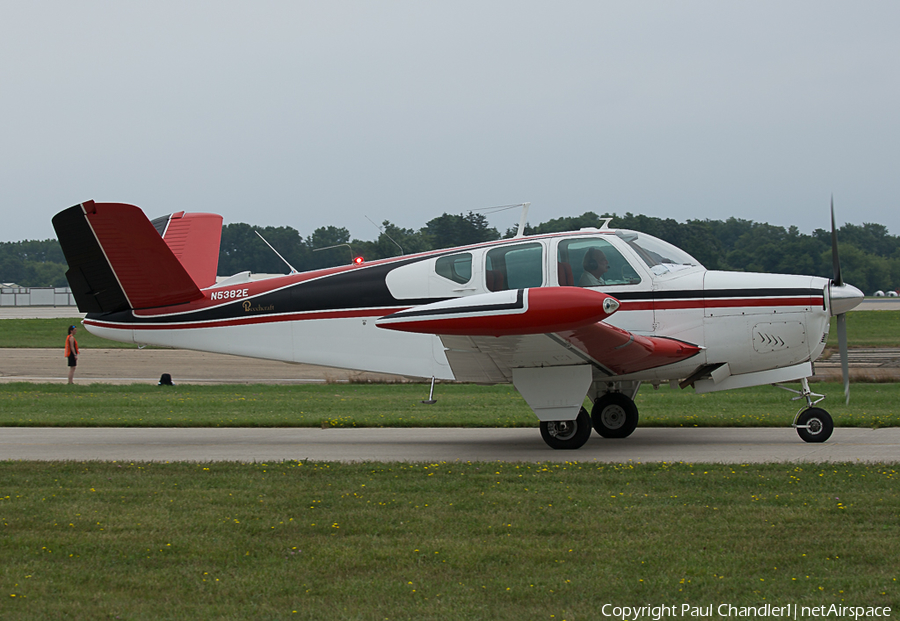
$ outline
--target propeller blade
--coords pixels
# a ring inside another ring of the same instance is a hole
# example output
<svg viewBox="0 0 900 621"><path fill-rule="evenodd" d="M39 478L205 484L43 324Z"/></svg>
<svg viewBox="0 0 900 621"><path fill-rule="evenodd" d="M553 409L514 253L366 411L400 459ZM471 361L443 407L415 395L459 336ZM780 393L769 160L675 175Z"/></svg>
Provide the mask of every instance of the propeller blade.
<svg viewBox="0 0 900 621"><path fill-rule="evenodd" d="M848 352L846 325L846 314L841 314L837 316L837 329L839 348L841 363L842 374L846 404L849 404L849 375Z"/></svg>
<svg viewBox="0 0 900 621"><path fill-rule="evenodd" d="M844 284L842 278L839 256L838 251L838 246L834 214L833 195L831 201L831 227L832 249L833 273L834 275L833 280L836 286L840 287Z"/></svg>

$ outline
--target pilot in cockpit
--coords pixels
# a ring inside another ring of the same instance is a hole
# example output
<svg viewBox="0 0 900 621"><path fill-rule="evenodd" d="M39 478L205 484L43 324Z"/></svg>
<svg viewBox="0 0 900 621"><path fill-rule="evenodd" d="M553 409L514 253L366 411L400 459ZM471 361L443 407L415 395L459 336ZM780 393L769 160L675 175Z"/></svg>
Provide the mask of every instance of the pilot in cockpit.
<svg viewBox="0 0 900 621"><path fill-rule="evenodd" d="M582 287L588 287L604 285L605 283L602 277L609 269L609 263L604 253L598 247L590 247L585 253L583 257L583 267L584 271L579 279L578 285Z"/></svg>

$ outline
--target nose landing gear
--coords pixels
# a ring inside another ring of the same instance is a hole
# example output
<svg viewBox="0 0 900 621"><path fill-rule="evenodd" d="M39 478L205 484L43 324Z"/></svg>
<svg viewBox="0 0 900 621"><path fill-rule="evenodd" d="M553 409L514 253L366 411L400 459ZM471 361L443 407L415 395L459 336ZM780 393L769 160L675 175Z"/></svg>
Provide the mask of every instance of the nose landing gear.
<svg viewBox="0 0 900 621"><path fill-rule="evenodd" d="M814 406L824 399L824 395L814 393L809 389L807 377L800 380L802 390L798 391L778 384L779 387L797 394L792 400L805 399L807 406L798 411L792 424L803 441L813 443L821 443L829 439L832 434L834 426L832 416L825 410Z"/></svg>

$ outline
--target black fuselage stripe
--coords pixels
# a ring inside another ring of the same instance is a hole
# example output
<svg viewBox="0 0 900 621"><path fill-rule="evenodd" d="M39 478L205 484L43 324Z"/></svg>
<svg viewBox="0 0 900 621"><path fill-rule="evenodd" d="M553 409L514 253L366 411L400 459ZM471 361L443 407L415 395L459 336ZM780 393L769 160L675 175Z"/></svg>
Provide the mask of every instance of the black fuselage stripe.
<svg viewBox="0 0 900 621"><path fill-rule="evenodd" d="M761 288L757 289L718 289L696 290L654 291L615 292L609 294L621 301L645 301L675 299L714 299L737 298L762 298L803 296L824 297L824 290L816 288Z"/></svg>
<svg viewBox="0 0 900 621"><path fill-rule="evenodd" d="M390 317L399 321L407 318L440 316L472 313L485 314L520 310L524 308L524 290L520 288L517 292L517 297L514 302L502 304L480 305L461 306L435 309L415 310L401 311Z"/></svg>

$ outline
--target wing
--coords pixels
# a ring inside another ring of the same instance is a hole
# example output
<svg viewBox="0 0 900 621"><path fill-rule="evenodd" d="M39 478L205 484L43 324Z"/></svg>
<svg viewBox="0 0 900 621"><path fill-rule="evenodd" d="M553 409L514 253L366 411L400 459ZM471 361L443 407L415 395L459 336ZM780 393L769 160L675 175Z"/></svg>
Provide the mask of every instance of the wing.
<svg viewBox="0 0 900 621"><path fill-rule="evenodd" d="M595 371L608 376L624 375L673 363L691 357L702 350L698 346L671 338L636 335L604 321L619 308L616 298L597 291L573 287L549 287L496 292L449 300L412 308L379 319L377 323L380 327L404 331L436 334L442 339L451 368L458 380L491 383L512 381L513 369L591 365Z"/></svg>

